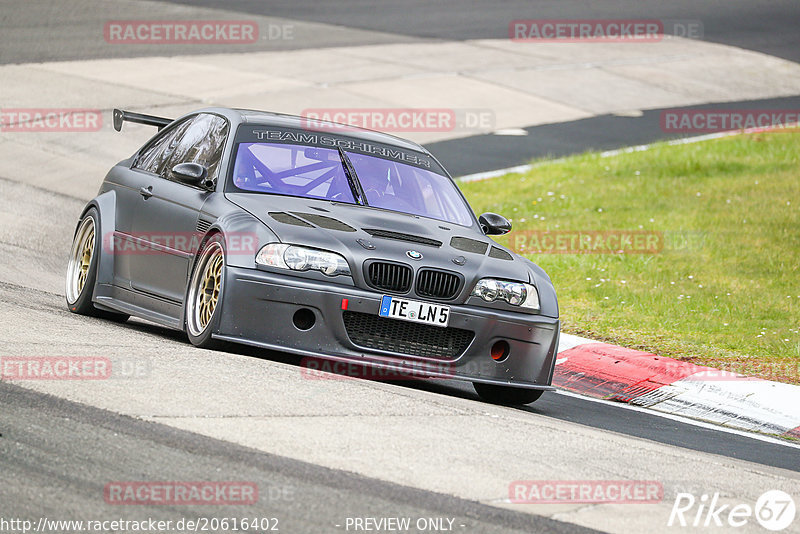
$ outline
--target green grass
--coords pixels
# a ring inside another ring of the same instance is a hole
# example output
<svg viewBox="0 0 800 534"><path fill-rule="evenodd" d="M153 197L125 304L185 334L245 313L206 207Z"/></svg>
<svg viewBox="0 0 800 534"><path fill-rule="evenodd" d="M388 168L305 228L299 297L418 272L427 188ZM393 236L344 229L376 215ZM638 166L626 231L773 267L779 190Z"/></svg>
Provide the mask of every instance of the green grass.
<svg viewBox="0 0 800 534"><path fill-rule="evenodd" d="M800 383L800 132L744 135L685 145L658 144L649 150L607 157L592 153L555 161L540 161L526 174L512 174L485 181L459 184L476 212L493 211L513 219L514 230L497 241L513 248L525 231L647 230L662 233L665 245L659 253L527 254L552 277L558 296L564 331L700 364L720 367L777 380Z"/></svg>

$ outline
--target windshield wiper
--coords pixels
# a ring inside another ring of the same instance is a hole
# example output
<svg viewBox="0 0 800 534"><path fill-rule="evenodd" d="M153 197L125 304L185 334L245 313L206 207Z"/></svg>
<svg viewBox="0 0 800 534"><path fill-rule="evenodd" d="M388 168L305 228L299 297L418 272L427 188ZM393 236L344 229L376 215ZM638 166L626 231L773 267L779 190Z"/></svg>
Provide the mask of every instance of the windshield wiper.
<svg viewBox="0 0 800 534"><path fill-rule="evenodd" d="M336 146L338 151L345 174L355 201L361 205L368 205L364 192L359 181L355 170L351 162L346 154L340 146Z"/></svg>

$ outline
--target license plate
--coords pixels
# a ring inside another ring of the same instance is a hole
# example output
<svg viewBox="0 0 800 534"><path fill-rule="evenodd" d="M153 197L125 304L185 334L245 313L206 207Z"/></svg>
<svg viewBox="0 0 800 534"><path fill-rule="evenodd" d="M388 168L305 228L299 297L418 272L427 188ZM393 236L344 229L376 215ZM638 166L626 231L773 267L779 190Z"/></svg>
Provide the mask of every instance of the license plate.
<svg viewBox="0 0 800 534"><path fill-rule="evenodd" d="M383 296L381 302L379 312L379 316L421 323L435 326L444 327L448 325L450 309L448 306L415 301L391 296Z"/></svg>

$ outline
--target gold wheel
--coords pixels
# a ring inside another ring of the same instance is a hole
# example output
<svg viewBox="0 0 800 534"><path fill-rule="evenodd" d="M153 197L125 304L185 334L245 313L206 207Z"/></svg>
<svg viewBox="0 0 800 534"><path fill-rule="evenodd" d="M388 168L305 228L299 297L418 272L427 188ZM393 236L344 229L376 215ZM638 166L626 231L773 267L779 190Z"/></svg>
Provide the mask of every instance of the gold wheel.
<svg viewBox="0 0 800 534"><path fill-rule="evenodd" d="M207 328L211 322L218 304L222 289L224 264L224 250L218 241L212 240L206 245L195 269L190 285L189 296L187 300L187 326L189 333L195 336L200 336Z"/></svg>
<svg viewBox="0 0 800 534"><path fill-rule="evenodd" d="M67 300L70 305L75 303L82 293L87 281L94 254L96 233L94 220L91 216L87 216L82 222L74 239L68 267L66 293Z"/></svg>

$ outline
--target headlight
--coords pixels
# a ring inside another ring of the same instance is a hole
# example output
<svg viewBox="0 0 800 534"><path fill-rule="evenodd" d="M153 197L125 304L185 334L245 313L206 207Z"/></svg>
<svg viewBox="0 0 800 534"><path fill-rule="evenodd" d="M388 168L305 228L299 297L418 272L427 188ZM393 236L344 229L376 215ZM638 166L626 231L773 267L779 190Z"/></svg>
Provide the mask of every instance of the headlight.
<svg viewBox="0 0 800 534"><path fill-rule="evenodd" d="M293 245L270 243L260 249L255 258L256 264L299 271L317 270L328 276L351 275L348 263L341 255L331 252Z"/></svg>
<svg viewBox="0 0 800 534"><path fill-rule="evenodd" d="M519 306L525 308L539 310L539 299L538 292L535 286L529 284L485 278L479 281L472 292L472 296L476 296L481 298L487 302L492 302L498 300L502 300L514 306Z"/></svg>

